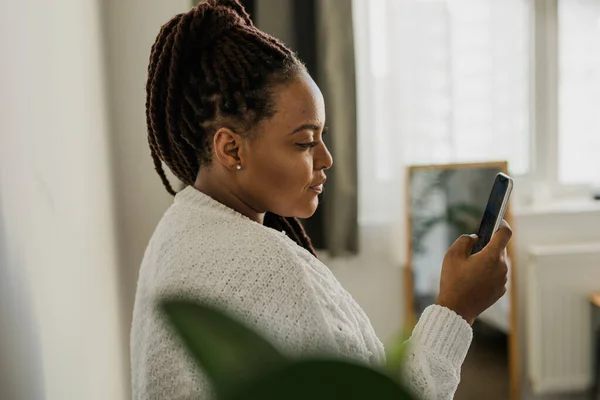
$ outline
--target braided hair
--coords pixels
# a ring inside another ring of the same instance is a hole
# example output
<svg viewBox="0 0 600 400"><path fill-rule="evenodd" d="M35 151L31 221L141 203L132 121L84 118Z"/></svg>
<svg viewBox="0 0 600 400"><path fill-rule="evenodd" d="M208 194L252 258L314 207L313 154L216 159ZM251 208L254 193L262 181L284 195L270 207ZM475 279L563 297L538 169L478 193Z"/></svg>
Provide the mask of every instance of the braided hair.
<svg viewBox="0 0 600 400"><path fill-rule="evenodd" d="M236 0L207 0L186 13L179 14L163 25L151 49L146 90L146 111L148 139L155 168L167 191L172 195L176 194L163 169L163 163L186 185L193 185L200 168L211 163L213 135L222 125L249 134L250 128L258 122L275 114L272 86L293 80L305 67L293 52L278 40L256 28L242 5ZM284 217L267 212L264 219L264 225L285 232L291 239L315 255L312 245L301 224L296 218Z"/></svg>

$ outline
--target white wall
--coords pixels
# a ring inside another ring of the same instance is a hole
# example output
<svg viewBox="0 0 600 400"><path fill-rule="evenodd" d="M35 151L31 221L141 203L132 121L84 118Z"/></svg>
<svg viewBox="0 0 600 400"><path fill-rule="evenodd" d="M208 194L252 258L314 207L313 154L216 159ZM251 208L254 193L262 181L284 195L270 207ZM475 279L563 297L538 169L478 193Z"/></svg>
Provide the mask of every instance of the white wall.
<svg viewBox="0 0 600 400"><path fill-rule="evenodd" d="M123 322L121 336L128 342L138 271L148 241L158 221L172 200L154 169L147 140L147 132L145 114L145 91L150 50L162 25L178 13L191 9L192 0L100 0L102 5L103 24L107 65L107 82L110 118L110 149L112 160L112 179L115 189L114 201L116 205L119 278ZM127 367L127 382L129 385L129 349L128 345L125 360ZM178 182L171 178L174 185Z"/></svg>
<svg viewBox="0 0 600 400"><path fill-rule="evenodd" d="M162 24L177 13L190 8L190 1L132 0L66 0L55 2L13 0L0 3L1 44L6 56L1 64L0 173L0 275L2 283L0 317L0 398L95 399L129 399L129 327L138 268L148 239L158 220L171 200L154 172L147 144L144 110L146 73L150 48Z"/></svg>
<svg viewBox="0 0 600 400"><path fill-rule="evenodd" d="M28 284L25 271L19 268L16 260L9 260L7 234L4 230L5 224L4 219L0 212L0 399L26 399L41 398L43 394L43 375L41 369L41 352L39 346L39 340L32 310L31 289ZM0 210L4 209L0 203Z"/></svg>
<svg viewBox="0 0 600 400"><path fill-rule="evenodd" d="M26 340L31 341L30 364L20 371L21 376L9 382L13 387L0 389L28 395L43 392L46 399L125 399L125 375L122 361L123 343L120 333L112 192L110 180L99 14L95 0L45 1L14 1L2 2L0 17L2 60L0 100L0 183L2 246L2 277L16 277L12 291L3 292L2 310L12 309L24 328L31 327L32 331L10 332L0 338L5 344ZM0 360L11 367L15 361L12 357Z"/></svg>

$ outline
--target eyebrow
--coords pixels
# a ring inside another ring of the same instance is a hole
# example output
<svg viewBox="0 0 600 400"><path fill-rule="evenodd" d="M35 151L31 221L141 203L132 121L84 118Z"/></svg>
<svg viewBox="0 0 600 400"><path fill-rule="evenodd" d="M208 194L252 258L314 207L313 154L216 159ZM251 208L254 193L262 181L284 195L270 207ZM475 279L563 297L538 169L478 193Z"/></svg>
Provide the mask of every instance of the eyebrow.
<svg viewBox="0 0 600 400"><path fill-rule="evenodd" d="M321 126L313 123L306 123L308 124L304 124L298 127L291 132L290 131L290 135L303 131L308 130L316 131L320 131L321 130Z"/></svg>

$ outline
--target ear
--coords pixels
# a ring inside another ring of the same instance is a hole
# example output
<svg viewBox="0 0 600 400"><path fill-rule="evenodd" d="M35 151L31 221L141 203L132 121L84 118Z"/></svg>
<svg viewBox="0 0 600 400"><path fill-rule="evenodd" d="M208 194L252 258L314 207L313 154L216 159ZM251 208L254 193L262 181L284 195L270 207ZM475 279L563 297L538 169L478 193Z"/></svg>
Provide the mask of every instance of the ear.
<svg viewBox="0 0 600 400"><path fill-rule="evenodd" d="M229 128L224 127L218 129L213 138L213 144L216 157L215 161L219 162L228 169L232 170L236 169L236 166L241 165L240 153L242 144L242 137Z"/></svg>

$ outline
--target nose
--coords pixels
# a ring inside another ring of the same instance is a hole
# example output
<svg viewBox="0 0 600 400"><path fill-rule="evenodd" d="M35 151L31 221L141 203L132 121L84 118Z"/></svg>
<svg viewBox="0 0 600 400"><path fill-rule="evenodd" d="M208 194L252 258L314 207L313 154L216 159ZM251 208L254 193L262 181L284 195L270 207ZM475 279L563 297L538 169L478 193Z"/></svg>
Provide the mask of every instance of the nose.
<svg viewBox="0 0 600 400"><path fill-rule="evenodd" d="M333 160L332 156L324 142L321 142L314 153L314 168L317 170L326 170L331 168L333 164Z"/></svg>

